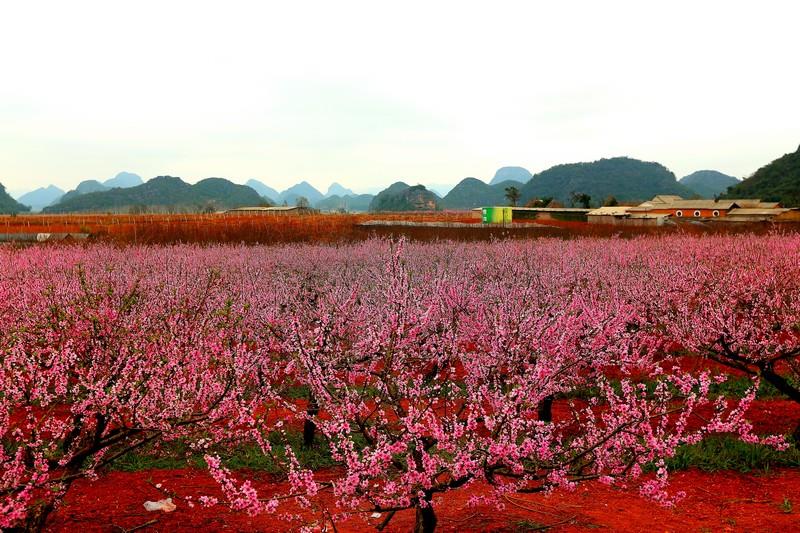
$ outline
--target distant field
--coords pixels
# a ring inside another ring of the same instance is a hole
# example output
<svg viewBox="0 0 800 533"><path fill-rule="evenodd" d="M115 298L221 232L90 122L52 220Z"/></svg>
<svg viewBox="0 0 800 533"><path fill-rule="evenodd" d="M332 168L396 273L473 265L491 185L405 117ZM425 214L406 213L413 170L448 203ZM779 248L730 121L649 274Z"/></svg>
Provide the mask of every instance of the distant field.
<svg viewBox="0 0 800 533"><path fill-rule="evenodd" d="M737 233L746 232L767 233L779 228L784 231L796 231L798 224L783 223L778 226L767 223L728 225L708 225L685 223L678 226L645 228L595 225L572 221L537 221L538 227L526 227L524 220L507 226L484 227L471 211L441 211L443 212L413 213L328 214L297 216L210 214L159 214L125 215L97 214L0 216L0 233L89 233L92 239L120 243L229 243L270 244L300 242L313 243L359 242L372 236L403 235L415 240L453 239L460 240L481 240L514 237L628 236L679 232L692 233ZM466 224L470 226L449 228L400 226L366 227L361 224L374 220L428 223L433 222Z"/></svg>

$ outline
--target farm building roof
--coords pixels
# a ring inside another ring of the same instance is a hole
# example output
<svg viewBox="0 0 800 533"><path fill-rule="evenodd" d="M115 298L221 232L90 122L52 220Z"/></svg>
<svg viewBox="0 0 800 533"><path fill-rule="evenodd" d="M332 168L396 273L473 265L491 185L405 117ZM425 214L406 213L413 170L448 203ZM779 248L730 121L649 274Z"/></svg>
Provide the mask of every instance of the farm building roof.
<svg viewBox="0 0 800 533"><path fill-rule="evenodd" d="M685 200L681 199L667 203L663 203L645 202L633 209L638 211L656 209L700 209L725 210L732 209L740 206L734 200L722 200L718 201L710 200Z"/></svg>
<svg viewBox="0 0 800 533"><path fill-rule="evenodd" d="M681 196L675 195L657 195L649 202L654 203L663 204L667 204L675 202L685 200Z"/></svg>
<svg viewBox="0 0 800 533"><path fill-rule="evenodd" d="M583 208L552 208L524 207L512 207L512 211L522 211L545 212L562 212L583 213L587 213L591 211L591 209Z"/></svg>
<svg viewBox="0 0 800 533"><path fill-rule="evenodd" d="M743 215L747 216L770 215L778 215L791 210L786 208L765 208L759 207L757 208L736 208L729 211L728 215L731 216Z"/></svg>
<svg viewBox="0 0 800 533"><path fill-rule="evenodd" d="M587 213L590 216L616 216L623 215L627 214L631 207L629 206L605 206L593 210Z"/></svg>
<svg viewBox="0 0 800 533"><path fill-rule="evenodd" d="M688 200L676 195L657 195L651 200L642 203L637 207L662 208L693 209L732 209L731 203L740 208L780 208L779 202L764 202L759 199L730 199L710 200L700 199Z"/></svg>
<svg viewBox="0 0 800 533"><path fill-rule="evenodd" d="M651 213L645 210L636 211L634 207L628 206L605 206L593 210L586 214L589 216L608 216L637 219L648 219L666 218L670 215L666 214Z"/></svg>
<svg viewBox="0 0 800 533"><path fill-rule="evenodd" d="M764 208L768 209L775 208L780 208L780 202L763 202L759 199L731 199L729 200L735 203L741 208Z"/></svg>

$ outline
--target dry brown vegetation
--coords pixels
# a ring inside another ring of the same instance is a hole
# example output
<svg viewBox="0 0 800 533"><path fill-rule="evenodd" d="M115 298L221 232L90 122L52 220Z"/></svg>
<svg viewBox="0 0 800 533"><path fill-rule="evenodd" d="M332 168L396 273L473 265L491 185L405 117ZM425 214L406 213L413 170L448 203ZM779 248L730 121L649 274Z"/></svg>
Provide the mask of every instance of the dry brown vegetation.
<svg viewBox="0 0 800 533"><path fill-rule="evenodd" d="M361 240L374 235L384 236L401 235L420 240L448 239L463 240L481 240L499 238L519 238L544 236L570 238L581 236L608 237L617 236L621 237L679 231L692 233L725 232L751 232L766 233L779 228L795 232L799 224L775 224L765 223L743 224L683 224L665 227L631 227L592 225L582 222L560 221L537 221L538 227L524 226L520 224L486 227L468 210L421 213L320 214L305 216L280 216L260 214L112 214L24 215L0 217L0 233L89 233L92 239L109 241L121 244L136 243L166 244L180 242L194 243L215 242L262 244L305 242L331 243ZM417 222L448 222L471 223L470 227L451 228L445 227L363 227L359 225L371 220L397 220Z"/></svg>

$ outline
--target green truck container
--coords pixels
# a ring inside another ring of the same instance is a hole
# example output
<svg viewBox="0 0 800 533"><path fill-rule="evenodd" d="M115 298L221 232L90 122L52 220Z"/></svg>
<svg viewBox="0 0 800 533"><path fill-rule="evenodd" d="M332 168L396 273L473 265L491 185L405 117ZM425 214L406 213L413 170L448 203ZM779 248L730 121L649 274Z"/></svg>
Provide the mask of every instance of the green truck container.
<svg viewBox="0 0 800 533"><path fill-rule="evenodd" d="M507 224L512 222L512 207L482 207L482 222L485 224Z"/></svg>

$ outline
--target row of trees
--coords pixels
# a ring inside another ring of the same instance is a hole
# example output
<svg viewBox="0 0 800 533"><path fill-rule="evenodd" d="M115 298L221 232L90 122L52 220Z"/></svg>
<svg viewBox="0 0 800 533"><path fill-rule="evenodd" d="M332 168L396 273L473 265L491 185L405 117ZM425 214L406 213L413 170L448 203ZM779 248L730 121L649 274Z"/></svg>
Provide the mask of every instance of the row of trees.
<svg viewBox="0 0 800 533"><path fill-rule="evenodd" d="M573 207L580 207L586 209L590 208L591 204L591 196L587 194L578 192L571 192L571 203ZM561 205L550 205L554 201L552 197L544 197L542 198L533 198L526 203L526 207L561 207ZM520 190L514 186L505 187L505 196L508 201L510 206L516 206L521 196ZM620 205L618 201L613 195L609 195L603 202L602 206L615 206Z"/></svg>
<svg viewBox="0 0 800 533"><path fill-rule="evenodd" d="M378 510L390 520L397 510L416 508L418 531L434 530L436 495L482 482L494 488L494 495L568 488L587 479L639 481L642 493L669 506L680 494L669 494L664 463L680 445L694 443L712 433L733 433L747 441L785 448L783 437L756 437L745 416L759 379L766 379L796 400L800 333L800 237L721 237L618 241L595 240L416 245L375 240L347 247L139 247L124 249L101 246L1 250L4 269L0 275L0 508L0 527L40 528L75 479L99 475L113 461L137 450L167 448L175 441L187 442L190 453L202 454L233 510L271 513L289 500L304 506L319 490L333 491L342 509L355 513ZM284 494L258 494L247 480L227 469L222 449L253 445L285 470L290 487ZM711 390L725 375L682 371L675 358L688 352L752 374L755 386L739 401L716 398ZM307 445L324 446L341 466L332 480L300 464L284 436L303 427ZM639 479L651 467L656 478Z"/></svg>

